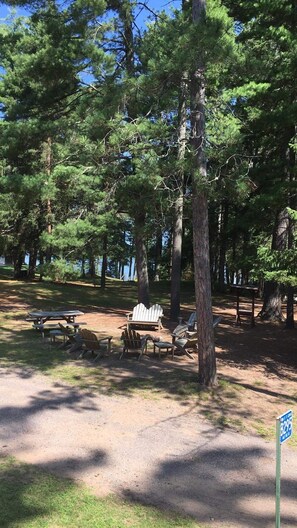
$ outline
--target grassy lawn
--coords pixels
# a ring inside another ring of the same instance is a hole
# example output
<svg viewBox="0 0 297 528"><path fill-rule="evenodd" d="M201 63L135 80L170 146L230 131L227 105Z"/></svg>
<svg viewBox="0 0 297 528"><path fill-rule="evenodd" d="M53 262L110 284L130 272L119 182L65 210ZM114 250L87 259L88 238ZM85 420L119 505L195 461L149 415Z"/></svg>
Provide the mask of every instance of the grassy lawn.
<svg viewBox="0 0 297 528"><path fill-rule="evenodd" d="M135 282L124 282L114 279L107 279L106 289L104 290L88 282L63 284L50 282L25 282L13 280L10 268L0 267L1 292L10 296L16 295L21 302L30 304L30 309L41 309L46 310L79 307L97 308L99 307L119 309L123 309L129 311L134 307L137 302L137 286ZM167 282L161 282L155 283L151 283L150 287L151 297L151 304L158 303L164 306L169 304L170 300L170 289ZM190 282L184 282L182 286L181 299L181 303L192 305L194 301L194 285Z"/></svg>
<svg viewBox="0 0 297 528"><path fill-rule="evenodd" d="M125 528L129 527L138 528L179 528L208 528L188 518L161 512L154 508L122 501L113 497L99 499L89 493L85 487L79 486L68 480L55 477L49 474L39 471L35 467L19 463L11 458L0 458L0 528Z"/></svg>
<svg viewBox="0 0 297 528"><path fill-rule="evenodd" d="M176 369L172 371L169 380L167 370L155 369L143 376L139 371L136 376L127 376L121 380L121 384L115 382L109 370L98 369L98 362L93 368L91 363L87 363L70 361L69 355L62 350L55 347L50 348L50 354L48 342L43 342L37 334L25 320L28 311L36 309L48 310L52 309L75 308L88 311L102 309L107 313L129 312L135 304L137 297L137 288L135 283L124 283L120 281L109 280L105 291L88 284L56 284L48 282L41 283L17 282L9 279L8 271L3 277L3 268L2 273L3 280L0 275L0 292L4 298L8 299L12 309L0 311L0 327L2 331L2 345L0 353L0 366L15 366L25 369L32 369L44 374L67 382L78 387L96 390L111 394L118 392L122 394L141 392L143 396L149 393L149 397L154 397L166 390L179 399L192 394L197 394L197 376L192 373ZM152 285L152 302L167 306L169 301L168 284L159 282L158 285ZM193 304L194 299L193 284L184 284L183 296L186 301L185 306ZM120 340L119 335L113 337L113 347L115 351L120 350ZM20 309L19 303L26 305L26 309ZM113 370L117 368L116 361Z"/></svg>

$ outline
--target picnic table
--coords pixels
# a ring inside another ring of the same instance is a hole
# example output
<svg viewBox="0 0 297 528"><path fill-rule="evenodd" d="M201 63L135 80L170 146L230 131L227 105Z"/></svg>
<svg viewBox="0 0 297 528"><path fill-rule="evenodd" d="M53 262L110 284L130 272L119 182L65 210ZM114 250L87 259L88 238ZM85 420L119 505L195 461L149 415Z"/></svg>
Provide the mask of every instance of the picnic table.
<svg viewBox="0 0 297 528"><path fill-rule="evenodd" d="M31 321L37 325L41 325L49 321L65 321L69 324L76 324L75 319L77 316L84 315L84 313L78 310L62 310L58 311L37 311L29 312L27 320Z"/></svg>
<svg viewBox="0 0 297 528"><path fill-rule="evenodd" d="M56 336L63 336L63 333L60 327L56 323L50 324L51 321L65 321L69 325L73 326L75 332L77 332L81 324L85 323L79 323L75 321L76 317L84 314L85 313L78 310L60 310L58 311L37 311L29 312L26 320L32 322L33 326L36 330L40 331L43 339L46 337L45 332L49 332L51 342L54 341Z"/></svg>

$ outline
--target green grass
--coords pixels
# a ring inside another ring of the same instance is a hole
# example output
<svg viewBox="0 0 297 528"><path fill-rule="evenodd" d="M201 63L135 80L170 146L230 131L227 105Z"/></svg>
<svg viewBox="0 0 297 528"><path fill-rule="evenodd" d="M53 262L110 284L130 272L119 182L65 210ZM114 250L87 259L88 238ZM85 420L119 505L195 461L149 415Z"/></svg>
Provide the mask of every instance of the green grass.
<svg viewBox="0 0 297 528"><path fill-rule="evenodd" d="M109 497L105 499L98 499L89 492L86 487L76 485L72 481L55 477L39 470L32 466L20 463L9 457L0 459L0 528L151 528L208 528L204 525L198 524L192 519L159 511L158 509L122 501L114 497Z"/></svg>
<svg viewBox="0 0 297 528"><path fill-rule="evenodd" d="M30 304L32 309L57 309L65 307L84 307L95 308L100 307L130 310L134 307L137 302L137 282L125 282L113 279L107 279L106 289L104 290L87 282L73 283L66 284L49 282L40 282L36 281L32 282L12 280L9 269L0 267L0 283L2 292L11 295L17 295L22 302ZM163 306L169 306L170 302L170 289L168 281L162 281L150 284L151 300L151 304L155 303L159 303ZM194 285L190 282L182 282L181 302L187 304L194 304Z"/></svg>
<svg viewBox="0 0 297 528"><path fill-rule="evenodd" d="M204 393L198 389L197 375L177 368L169 371L165 365L155 366L143 360L143 372L136 374L134 370L137 366L131 361L124 367L115 351L114 360L108 359L106 363L106 368L101 368L104 360L94 364L88 361L76 362L70 358L66 352L55 347L50 348L48 342L42 342L39 335L33 330L10 330L6 325L2 328L2 341L0 355L0 367L18 368L35 371L80 388L112 395L140 395L147 398L169 397L179 400L185 401L189 398L204 398ZM126 375L122 376L123 367L126 370Z"/></svg>
<svg viewBox="0 0 297 528"><path fill-rule="evenodd" d="M59 379L77 387L101 391L107 394L120 394L131 395L136 393L146 397L155 398L161 395L168 395L176 399L183 399L197 395L197 375L177 369L171 370L169 376L167 369L149 367L143 375L136 375L132 372L125 377L110 374L109 369L101 369L89 362L81 362L76 366L74 361L69 361L69 355L63 351L54 347L50 349L48 344L41 341L40 336L29 326L25 329L18 326L18 320L22 325L29 309L54 309L74 307L89 310L93 310L100 307L113 314L118 312L122 314L129 311L135 304L137 297L137 285L133 283L124 283L120 281L108 280L106 290L86 284L56 284L49 282L42 283L7 280L0 280L0 287L3 294L11 299L15 298L29 307L26 311L20 311L0 312L0 328L2 332L2 344L0 352L0 366L5 366L32 369L55 379ZM169 304L169 292L168 283L159 282L158 285L152 285L152 302L157 302L165 306ZM188 303L193 299L194 291L191 283L185 283L183 294ZM113 348L120 351L120 342L113 339ZM115 362L112 372L115 374L122 364Z"/></svg>

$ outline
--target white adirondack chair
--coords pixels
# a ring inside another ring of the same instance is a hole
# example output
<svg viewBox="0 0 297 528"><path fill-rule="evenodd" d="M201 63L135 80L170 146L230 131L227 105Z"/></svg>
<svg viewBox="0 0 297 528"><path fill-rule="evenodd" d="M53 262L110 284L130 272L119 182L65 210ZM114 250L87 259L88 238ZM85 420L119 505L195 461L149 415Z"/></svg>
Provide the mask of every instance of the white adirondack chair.
<svg viewBox="0 0 297 528"><path fill-rule="evenodd" d="M127 313L127 327L128 329L134 326L145 326L156 327L160 330L162 326L161 318L163 317L163 311L162 307L158 304L153 305L148 309L141 303L134 307L133 312Z"/></svg>

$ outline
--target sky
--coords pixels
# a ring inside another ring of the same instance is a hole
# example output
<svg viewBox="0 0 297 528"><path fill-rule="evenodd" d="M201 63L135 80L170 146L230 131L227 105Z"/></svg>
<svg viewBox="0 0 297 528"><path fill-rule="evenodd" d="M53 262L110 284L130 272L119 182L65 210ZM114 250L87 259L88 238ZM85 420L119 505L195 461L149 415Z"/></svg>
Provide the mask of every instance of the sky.
<svg viewBox="0 0 297 528"><path fill-rule="evenodd" d="M150 9L157 11L164 10L168 11L172 8L178 8L181 4L181 0L147 0L146 3ZM148 15L148 11L144 9L142 11L140 8L140 12L137 21L140 26L144 25L146 19ZM11 8L9 8L1 3L1 0L0 1L0 19L7 17L9 13ZM18 15L25 15L26 11L23 9L18 9ZM1 23L3 20L0 21Z"/></svg>

